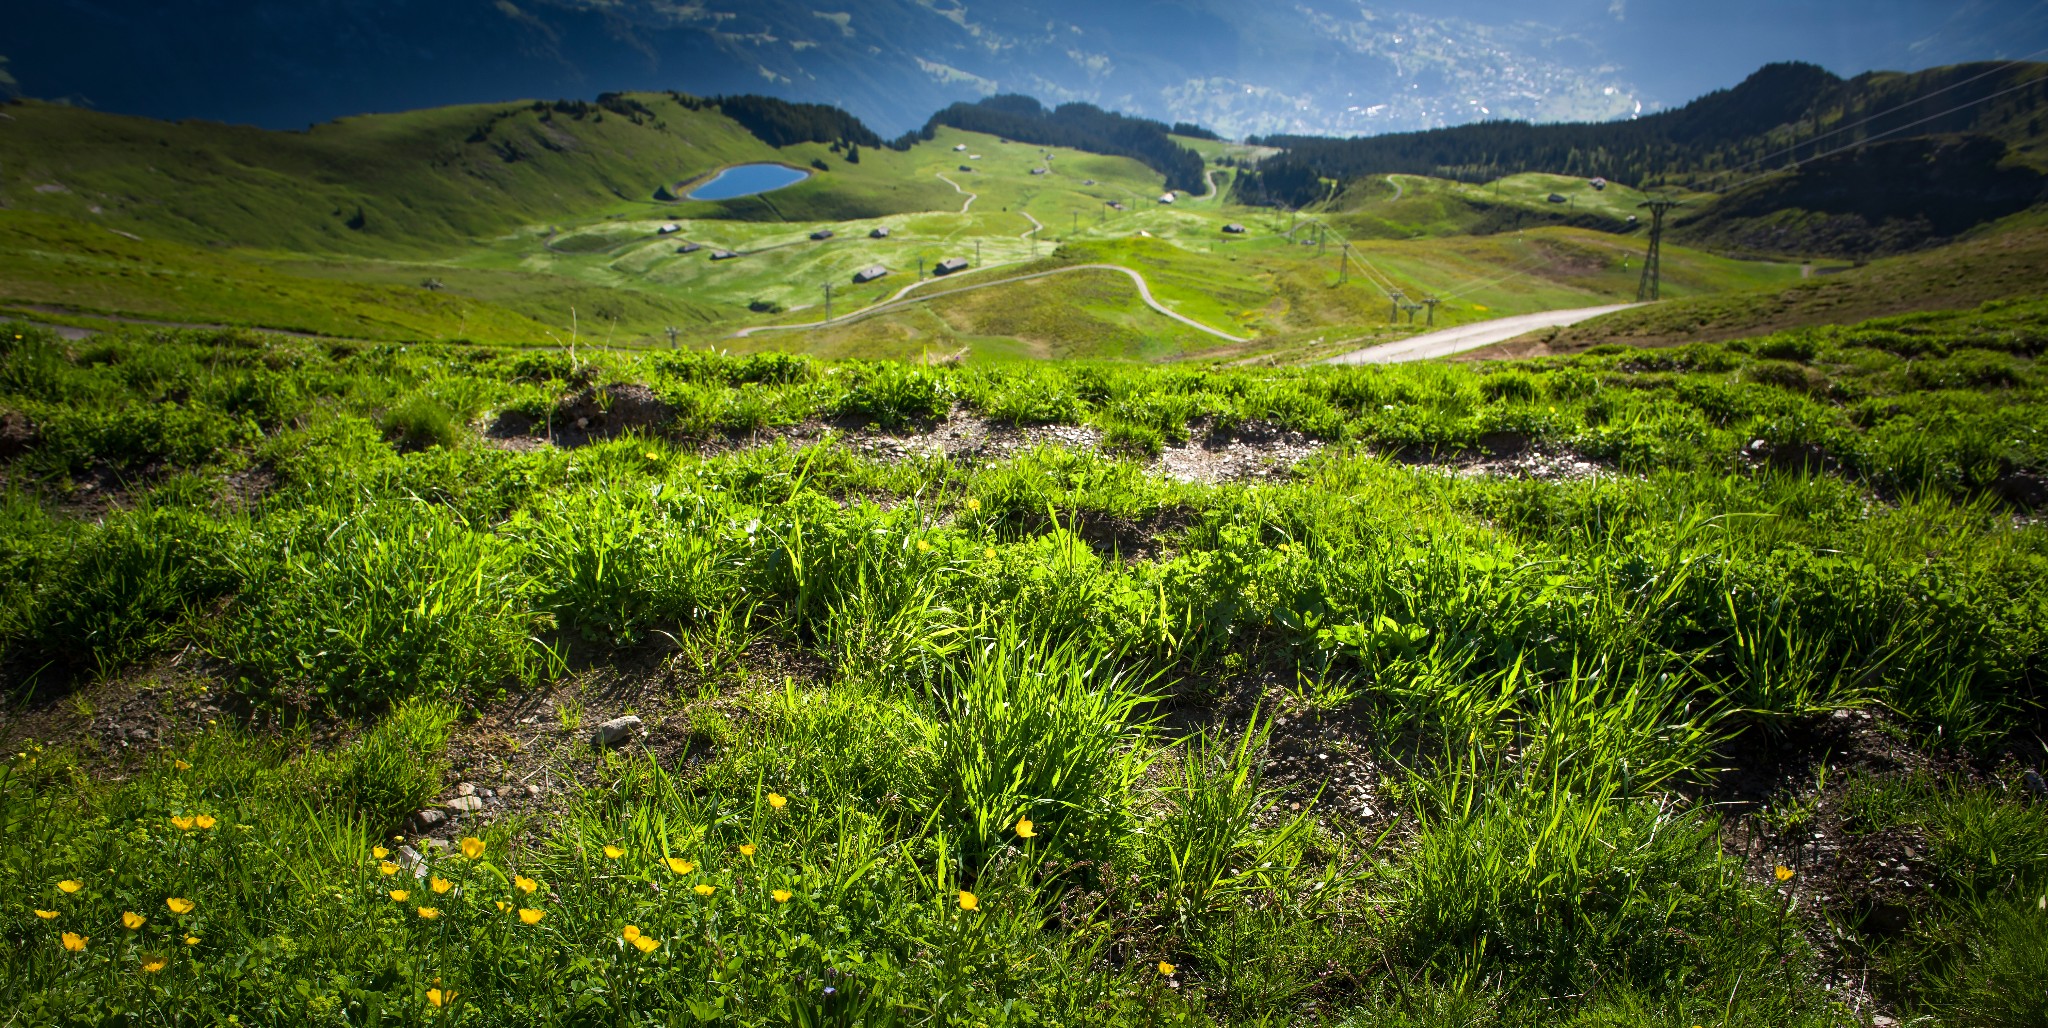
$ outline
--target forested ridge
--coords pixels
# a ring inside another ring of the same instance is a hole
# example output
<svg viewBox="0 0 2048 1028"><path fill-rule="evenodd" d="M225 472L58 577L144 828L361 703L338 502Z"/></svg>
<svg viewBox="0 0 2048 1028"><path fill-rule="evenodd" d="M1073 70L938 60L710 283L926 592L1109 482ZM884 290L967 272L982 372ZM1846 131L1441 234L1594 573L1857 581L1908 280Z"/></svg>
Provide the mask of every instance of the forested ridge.
<svg viewBox="0 0 2048 1028"><path fill-rule="evenodd" d="M1204 163L1200 155L1170 139L1167 124L1105 111L1086 103L1070 103L1048 110L1034 98L1018 95L998 95L973 103L956 103L934 114L919 135L928 140L938 126L947 126L1042 146L1059 146L1107 155L1130 157L1163 174L1168 190L1203 191Z"/></svg>
<svg viewBox="0 0 2048 1028"><path fill-rule="evenodd" d="M1603 177L1634 185L1675 185L1717 190L1752 176L1872 139L1965 134L1984 135L2018 147L2038 146L2042 138L2041 110L2048 105L2048 64L2007 62L1957 65L1913 73L1871 73L1845 80L1813 64L1769 64L1732 89L1716 91L1674 110L1621 122L1545 124L1497 121L1427 131L1348 139L1290 136L1255 137L1250 142L1286 149L1238 179L1239 197L1253 203L1297 206L1318 200L1345 182L1378 174L1407 173L1482 182L1528 170Z"/></svg>

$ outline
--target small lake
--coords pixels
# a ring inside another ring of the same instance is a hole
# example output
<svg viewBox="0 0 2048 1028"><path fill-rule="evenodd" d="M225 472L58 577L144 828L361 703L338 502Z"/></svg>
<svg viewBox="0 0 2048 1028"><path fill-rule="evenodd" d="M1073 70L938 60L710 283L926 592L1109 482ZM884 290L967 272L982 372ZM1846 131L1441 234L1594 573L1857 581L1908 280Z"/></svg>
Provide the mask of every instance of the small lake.
<svg viewBox="0 0 2048 1028"><path fill-rule="evenodd" d="M687 199L711 201L728 199L762 193L792 185L809 177L809 172L777 164L748 164L727 168L712 179L687 194Z"/></svg>

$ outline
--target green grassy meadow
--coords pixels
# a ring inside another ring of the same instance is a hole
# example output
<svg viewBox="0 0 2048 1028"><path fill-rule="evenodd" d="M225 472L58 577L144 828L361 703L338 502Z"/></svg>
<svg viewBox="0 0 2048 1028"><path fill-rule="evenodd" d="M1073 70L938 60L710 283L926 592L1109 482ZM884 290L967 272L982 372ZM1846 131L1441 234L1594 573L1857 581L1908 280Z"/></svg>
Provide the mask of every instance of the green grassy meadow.
<svg viewBox="0 0 2048 1028"><path fill-rule="evenodd" d="M1207 344L1159 335L1117 298L1129 281L1078 272L1027 282L1021 306L981 289L833 329L846 355L944 337L986 358L1080 356L1017 347L1070 329L1004 321L1042 310L1119 341L1112 360L969 360L948 365L629 346L394 342L123 325L77 340L25 321L0 326L0 662L9 701L0 723L0 1008L16 1024L1808 1026L2041 1024L2048 801L2038 795L2048 644L2047 300L2028 299L1674 347L1480 364L1273 368L1145 363ZM1245 326L1259 292L1224 290L1232 254L1186 253L1168 233L1073 239L1039 265L1096 259L1139 267L1189 316ZM1577 275L1499 289L1602 289L1602 236L1555 229L1447 244L1436 265L1369 250L1395 276L1479 268L1499 246ZM567 260L515 271L536 283L590 283ZM1296 255L1254 237L1236 261L1281 269ZM305 264L284 279L352 289ZM609 745L592 731L632 714Z"/></svg>

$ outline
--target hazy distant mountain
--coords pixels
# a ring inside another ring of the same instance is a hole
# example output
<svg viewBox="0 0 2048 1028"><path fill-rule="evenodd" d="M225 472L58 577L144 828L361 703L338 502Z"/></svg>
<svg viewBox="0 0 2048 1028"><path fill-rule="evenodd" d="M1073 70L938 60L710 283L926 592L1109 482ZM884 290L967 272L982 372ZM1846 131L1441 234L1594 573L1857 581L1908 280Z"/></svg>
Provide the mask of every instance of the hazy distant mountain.
<svg viewBox="0 0 2048 1028"><path fill-rule="evenodd" d="M1773 60L1803 57L1847 74L1876 66L1920 68L2048 44L2048 0L1974 0L1951 6L1916 0L1721 0L1715 3L1637 0L1009 0L204 0L35 0L0 21L0 50L22 93L163 118L202 117L290 128L351 113L525 97L583 97L629 88L762 93L841 105L887 134L913 127L945 104L1002 92L1026 93L1052 103L1076 99L1159 119L1200 121L1224 133L1352 134L1428 128L1490 118L1605 119L1676 105Z"/></svg>

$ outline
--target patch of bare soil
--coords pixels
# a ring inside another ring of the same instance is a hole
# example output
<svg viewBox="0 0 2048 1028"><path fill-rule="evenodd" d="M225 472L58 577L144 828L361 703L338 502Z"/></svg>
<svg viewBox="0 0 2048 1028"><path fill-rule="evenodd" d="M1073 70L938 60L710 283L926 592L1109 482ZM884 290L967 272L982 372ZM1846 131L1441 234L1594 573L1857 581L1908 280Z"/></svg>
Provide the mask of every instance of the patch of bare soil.
<svg viewBox="0 0 2048 1028"><path fill-rule="evenodd" d="M1620 473L1611 464L1591 459L1565 448L1547 447L1515 433L1495 433L1482 438L1476 448L1448 452L1412 448L1387 454L1390 458L1409 465L1436 468L1446 473L1467 477L1482 477L1553 481L1577 481Z"/></svg>
<svg viewBox="0 0 2048 1028"><path fill-rule="evenodd" d="M563 447L577 447L630 432L653 435L663 433L675 412L647 386L629 383L615 383L583 389L561 400L550 418L538 420L519 412L503 411L486 430L486 438L496 444L509 449L529 449L550 443Z"/></svg>
<svg viewBox="0 0 2048 1028"><path fill-rule="evenodd" d="M1189 442L1167 448L1152 462L1154 471L1183 482L1206 484L1236 481L1283 480L1292 476L1294 468L1320 450L1323 444L1295 431L1280 428L1264 421L1252 421L1227 431L1205 418L1191 422Z"/></svg>
<svg viewBox="0 0 2048 1028"><path fill-rule="evenodd" d="M23 687L17 706L0 713L0 748L17 750L30 741L72 745L86 764L117 778L131 772L156 751L202 732L220 722L249 723L250 714L245 702L225 688L218 666L195 649L190 648L120 674L67 689L64 682L40 676L56 669L10 669L10 678Z"/></svg>

